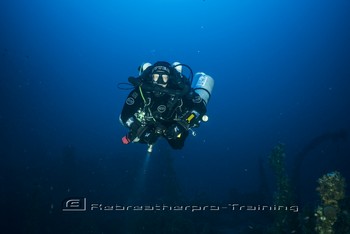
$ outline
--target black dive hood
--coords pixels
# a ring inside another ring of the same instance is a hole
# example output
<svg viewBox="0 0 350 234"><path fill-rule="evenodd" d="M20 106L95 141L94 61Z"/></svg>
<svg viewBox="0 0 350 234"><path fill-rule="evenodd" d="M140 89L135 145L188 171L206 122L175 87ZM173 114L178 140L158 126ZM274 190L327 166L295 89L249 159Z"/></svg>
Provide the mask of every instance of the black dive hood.
<svg viewBox="0 0 350 234"><path fill-rule="evenodd" d="M160 86L155 84L143 82L138 78L133 77L129 77L128 80L131 84L135 86L135 87L140 86L145 90L148 91L154 91L159 92L166 93L170 95L174 95L180 97L181 97L187 94L190 90L190 86L185 84L182 90L178 90L166 88Z"/></svg>

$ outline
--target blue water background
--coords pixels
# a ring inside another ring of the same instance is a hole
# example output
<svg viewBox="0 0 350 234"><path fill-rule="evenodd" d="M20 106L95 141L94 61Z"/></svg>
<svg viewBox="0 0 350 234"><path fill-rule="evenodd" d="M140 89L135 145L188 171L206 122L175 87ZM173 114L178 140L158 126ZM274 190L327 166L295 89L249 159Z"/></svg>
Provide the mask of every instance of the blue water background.
<svg viewBox="0 0 350 234"><path fill-rule="evenodd" d="M215 86L208 107L209 121L196 130L198 136L189 138L183 151L172 151L163 140L155 148L150 164L166 152L171 155L173 168L184 198L190 200L202 193L209 200L216 202L229 200L230 191L234 188L243 193L255 192L260 186L259 159L270 177L269 184L273 188L272 174L268 165L268 156L274 146L280 142L285 144L287 172L292 174L295 158L311 140L320 135L350 130L350 2L345 0L328 1L178 0L123 1L33 0L13 0L0 2L0 68L1 180L4 200L11 197L32 196L33 190L48 194L48 211L61 208L58 202L68 196L87 196L102 200L106 197L125 200L132 186L121 192L126 184L130 184L130 172L137 174L145 157L145 145L122 145L120 139L127 131L117 120L128 92L117 88L118 82L126 82L128 77L137 75L137 68L142 62L177 61L190 65L194 72L203 71L215 78ZM302 169L303 203L316 203L318 198L315 190L317 177L337 169L349 180L348 165L350 153L349 140L326 140L309 152ZM78 172L70 174L76 182L67 186L60 183L62 170L62 155L66 146L74 148L74 162ZM148 186L156 186L166 172L155 170ZM79 165L89 165L85 171L80 169ZM78 188L82 180L85 188Z"/></svg>

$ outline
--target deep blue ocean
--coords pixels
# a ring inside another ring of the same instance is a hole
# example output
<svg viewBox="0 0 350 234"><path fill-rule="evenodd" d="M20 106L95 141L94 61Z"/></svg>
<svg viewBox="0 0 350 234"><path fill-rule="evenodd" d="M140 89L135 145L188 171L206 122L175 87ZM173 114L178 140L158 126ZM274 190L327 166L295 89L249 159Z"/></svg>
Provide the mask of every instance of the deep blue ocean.
<svg viewBox="0 0 350 234"><path fill-rule="evenodd" d="M313 233L317 223L316 208L323 205L318 188L318 178L337 171L349 185L350 129L350 0L275 1L239 0L130 0L126 1L32 0L2 0L0 7L0 233L174 233L222 234L233 233ZM119 89L118 84L138 75L137 67L145 62L154 63L158 61L179 62L189 65L194 72L204 72L213 77L215 84L207 109L209 120L196 129L196 136L189 136L182 150L173 150L164 139L158 140L150 157L146 152L147 146L139 144L122 145L121 139L128 131L119 123L119 115L130 91ZM338 202L337 221L332 228L338 233L350 233L350 189L347 185L344 197ZM274 147L284 146L280 164L283 173L277 175L271 166L270 160ZM290 197L280 204L276 197L287 191ZM277 185L282 177L288 186Z"/></svg>

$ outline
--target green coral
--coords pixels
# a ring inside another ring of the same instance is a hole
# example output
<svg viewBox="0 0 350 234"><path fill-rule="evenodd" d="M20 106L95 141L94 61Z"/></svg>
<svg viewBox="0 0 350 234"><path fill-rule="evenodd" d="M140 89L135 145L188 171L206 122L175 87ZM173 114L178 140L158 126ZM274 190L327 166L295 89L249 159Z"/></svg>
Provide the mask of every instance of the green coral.
<svg viewBox="0 0 350 234"><path fill-rule="evenodd" d="M316 223L316 231L321 234L330 234L334 233L333 224L337 221L337 217L340 212L339 201L345 197L345 180L338 171L334 171L336 172L329 173L325 175L318 179L318 184L317 191L319 192L322 202L323 203L317 207L315 214L317 220Z"/></svg>

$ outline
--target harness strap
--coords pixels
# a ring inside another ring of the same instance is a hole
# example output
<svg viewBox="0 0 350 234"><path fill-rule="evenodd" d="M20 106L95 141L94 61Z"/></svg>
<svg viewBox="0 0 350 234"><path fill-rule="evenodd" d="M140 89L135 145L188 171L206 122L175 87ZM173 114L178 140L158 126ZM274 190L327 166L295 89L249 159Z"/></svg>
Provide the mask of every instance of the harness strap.
<svg viewBox="0 0 350 234"><path fill-rule="evenodd" d="M140 93L144 103L144 108L148 107L147 108L148 112L149 112L150 116L154 122L156 122L155 118L153 116L151 111L149 107L149 103L148 105L147 103L142 90L141 86L140 84L139 89Z"/></svg>

